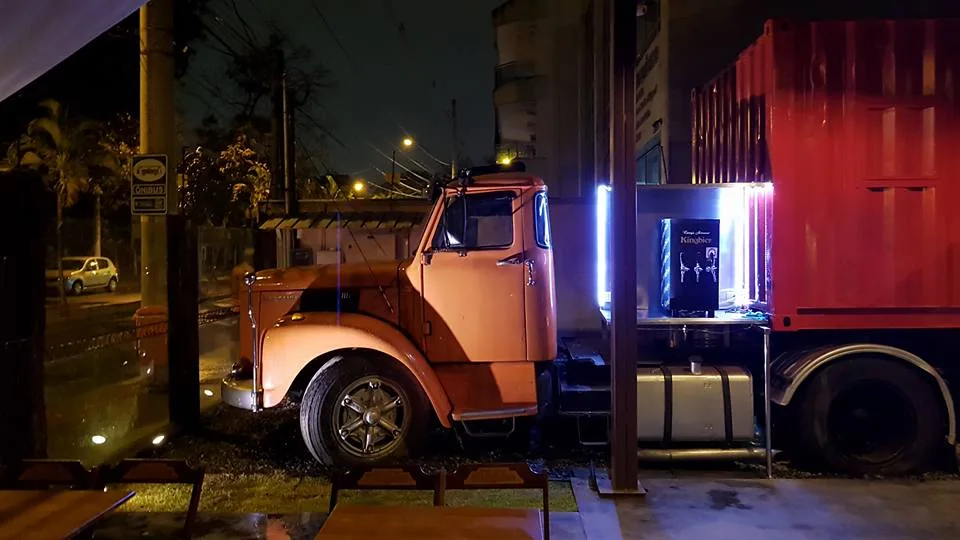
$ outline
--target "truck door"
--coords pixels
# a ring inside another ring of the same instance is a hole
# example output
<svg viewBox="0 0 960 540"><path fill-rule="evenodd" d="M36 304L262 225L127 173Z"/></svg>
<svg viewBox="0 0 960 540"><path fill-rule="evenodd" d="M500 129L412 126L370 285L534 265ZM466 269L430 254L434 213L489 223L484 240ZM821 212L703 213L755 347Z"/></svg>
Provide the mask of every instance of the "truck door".
<svg viewBox="0 0 960 540"><path fill-rule="evenodd" d="M424 343L429 358L435 362L489 362L526 360L525 285L527 272L523 247L524 230L519 193L513 189L448 195L439 221L421 262L423 299Z"/></svg>
<svg viewBox="0 0 960 540"><path fill-rule="evenodd" d="M525 281L525 293L527 356L529 361L544 361L556 359L557 351L557 321L552 249L552 239L548 208L548 200L546 191L529 191L524 194L524 240L527 270Z"/></svg>

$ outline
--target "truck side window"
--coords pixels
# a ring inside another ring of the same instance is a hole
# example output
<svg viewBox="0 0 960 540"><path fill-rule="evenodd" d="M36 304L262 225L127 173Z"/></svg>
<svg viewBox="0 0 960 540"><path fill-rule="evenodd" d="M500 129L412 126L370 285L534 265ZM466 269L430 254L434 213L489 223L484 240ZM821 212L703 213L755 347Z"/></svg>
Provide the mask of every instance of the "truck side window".
<svg viewBox="0 0 960 540"><path fill-rule="evenodd" d="M546 249L551 248L551 233L549 217L547 193L543 192L539 192L535 194L534 203L534 227L536 242L539 247Z"/></svg>
<svg viewBox="0 0 960 540"><path fill-rule="evenodd" d="M515 197L514 192L493 192L458 195L448 199L441 221L433 237L432 248L439 250L473 250L505 248L512 245L514 236L513 223L513 201Z"/></svg>

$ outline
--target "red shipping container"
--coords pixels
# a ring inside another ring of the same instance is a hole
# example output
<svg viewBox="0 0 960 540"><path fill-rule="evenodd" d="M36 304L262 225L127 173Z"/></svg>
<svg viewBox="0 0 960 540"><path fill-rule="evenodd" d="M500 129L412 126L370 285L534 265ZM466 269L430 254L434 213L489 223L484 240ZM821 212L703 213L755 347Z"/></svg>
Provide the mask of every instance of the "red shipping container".
<svg viewBox="0 0 960 540"><path fill-rule="evenodd" d="M693 96L693 183L772 182L772 203L757 197L750 230L756 231L751 262L770 260L770 268L751 263L761 274L754 282L771 284L771 291L754 291L772 314L775 330L845 329L960 328L960 20L889 21L796 23L770 20L761 38L741 54L734 64Z"/></svg>

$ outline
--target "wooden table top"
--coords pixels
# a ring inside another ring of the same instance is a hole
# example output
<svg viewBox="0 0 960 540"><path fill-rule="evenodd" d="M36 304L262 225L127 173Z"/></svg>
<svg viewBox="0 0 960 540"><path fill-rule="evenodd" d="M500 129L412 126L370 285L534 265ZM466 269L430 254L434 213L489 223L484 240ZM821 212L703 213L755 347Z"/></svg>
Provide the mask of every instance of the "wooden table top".
<svg viewBox="0 0 960 540"><path fill-rule="evenodd" d="M39 539L48 540L71 537L89 527L101 518L131 498L135 492L117 490L113 491L71 490L52 491L0 491L0 540L17 539Z"/></svg>
<svg viewBox="0 0 960 540"><path fill-rule="evenodd" d="M532 509L381 506L369 506L342 504L336 506L316 538L320 540L339 540L363 538L380 538L384 540L429 539L472 540L539 540L543 538L541 510Z"/></svg>

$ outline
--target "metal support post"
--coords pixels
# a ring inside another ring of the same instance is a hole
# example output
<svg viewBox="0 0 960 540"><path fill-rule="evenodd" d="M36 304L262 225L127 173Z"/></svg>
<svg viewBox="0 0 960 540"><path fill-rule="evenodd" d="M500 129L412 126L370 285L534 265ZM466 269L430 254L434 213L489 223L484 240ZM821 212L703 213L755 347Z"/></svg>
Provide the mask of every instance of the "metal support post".
<svg viewBox="0 0 960 540"><path fill-rule="evenodd" d="M168 299L169 321L168 325L169 401L170 420L176 425L187 428L195 428L200 422L200 386L198 374L200 370L199 323L199 310L198 239L196 227L182 215L167 216L167 236L169 258L168 275Z"/></svg>
<svg viewBox="0 0 960 540"><path fill-rule="evenodd" d="M771 331L769 327L761 328L763 335L763 350L764 404L764 431L766 475L768 479L773 478L772 430L771 407L770 397L771 387L770 379L771 375L771 352L770 343Z"/></svg>
<svg viewBox="0 0 960 540"><path fill-rule="evenodd" d="M612 392L611 459L610 484L598 478L598 490L603 495L642 495L646 493L638 480L637 435L637 398L636 375L637 352L636 229L636 183L635 178L634 103L636 40L636 0L614 0L611 12L612 67L611 118L611 138L612 215L611 240L615 249L611 249L612 289L612 367L611 374Z"/></svg>

